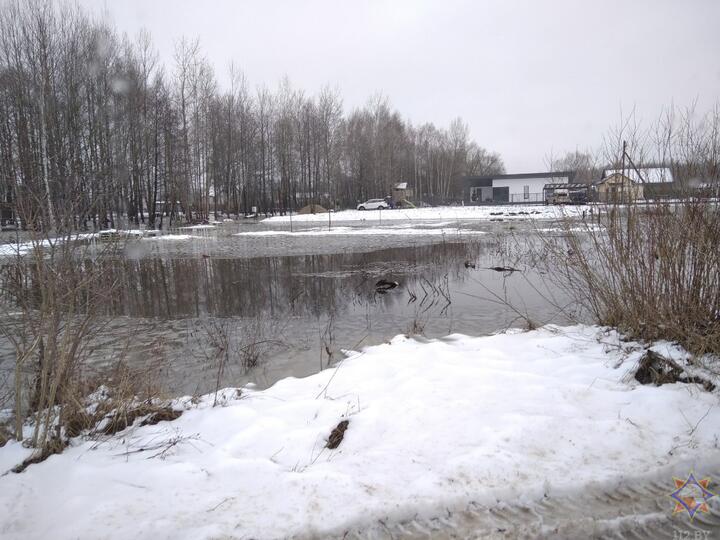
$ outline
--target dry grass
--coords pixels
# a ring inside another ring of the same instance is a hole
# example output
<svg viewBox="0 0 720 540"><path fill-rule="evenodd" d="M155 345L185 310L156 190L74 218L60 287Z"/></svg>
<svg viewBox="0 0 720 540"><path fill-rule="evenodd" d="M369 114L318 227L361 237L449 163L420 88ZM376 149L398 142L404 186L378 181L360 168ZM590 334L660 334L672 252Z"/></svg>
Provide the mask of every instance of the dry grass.
<svg viewBox="0 0 720 540"><path fill-rule="evenodd" d="M168 406L163 405L143 403L138 405L118 409L111 413L101 431L106 435L113 435L133 425L138 418L146 417L140 424L141 426L154 425L162 421L173 421L181 416L182 411L177 411Z"/></svg>
<svg viewBox="0 0 720 540"><path fill-rule="evenodd" d="M64 423L65 429L74 428L104 435L112 435L121 431L134 424L137 419L145 417L141 425L153 425L163 420L174 420L180 416L181 412L173 410L168 404L153 368L143 369L132 369L120 361L109 373L96 378L96 388L101 388L100 396L95 396L91 412L87 405L78 407L73 415L68 417L69 422Z"/></svg>
<svg viewBox="0 0 720 540"><path fill-rule="evenodd" d="M140 426L154 425L162 421L172 421L181 416L182 412L173 409L165 398L152 369L132 369L120 361L110 370L90 376L80 373L62 388L62 403L54 407L50 413L44 410L38 411L35 416L41 418L52 417L51 433L45 445L36 449L33 455L12 470L21 473L30 465L41 462L52 455L62 452L72 438L83 436L92 439L114 435L132 426L141 419ZM0 427L0 446L4 445L3 439L15 438L9 431L6 438Z"/></svg>
<svg viewBox="0 0 720 540"><path fill-rule="evenodd" d="M6 425L0 424L0 448L4 446L9 440L13 439L13 435Z"/></svg>
<svg viewBox="0 0 720 540"><path fill-rule="evenodd" d="M140 418L145 418L140 424L141 426L154 425L162 421L171 421L180 417L182 412L173 409L163 401L139 402L135 399L121 401L114 399L108 399L98 403L96 408L92 412L87 409L76 409L63 417L62 428L67 439L76 437L85 433L91 436L96 434L105 435L113 435L122 431L131 426Z"/></svg>
<svg viewBox="0 0 720 540"><path fill-rule="evenodd" d="M657 386L679 382L686 383L695 383L701 385L705 390L710 392L715 389L715 385L710 381L701 377L686 375L684 368L671 359L663 356L657 353L652 350L648 350L640 359L635 375L635 379L642 384L653 384Z"/></svg>
<svg viewBox="0 0 720 540"><path fill-rule="evenodd" d="M543 247L548 253L557 284L566 289L600 324L616 327L630 338L650 340L666 339L679 343L694 354L720 353L720 210L715 202L686 198L679 202L648 205L607 205L593 223L564 221L565 235L558 239L544 241Z"/></svg>
<svg viewBox="0 0 720 540"><path fill-rule="evenodd" d="M47 444L12 469L12 473L22 473L31 465L39 463L53 455L61 453L67 446L67 442L58 437L53 436L49 438Z"/></svg>
<svg viewBox="0 0 720 540"><path fill-rule="evenodd" d="M417 313L410 323L405 333L409 337L416 336L420 336L424 335L427 320L423 318L419 315Z"/></svg>
<svg viewBox="0 0 720 540"><path fill-rule="evenodd" d="M284 321L261 317L239 321L231 319L209 318L201 321L199 331L194 337L198 345L200 359L215 372L215 404L217 404L218 394L221 388L233 374L245 374L259 366L272 349L286 345L274 336L283 336Z"/></svg>

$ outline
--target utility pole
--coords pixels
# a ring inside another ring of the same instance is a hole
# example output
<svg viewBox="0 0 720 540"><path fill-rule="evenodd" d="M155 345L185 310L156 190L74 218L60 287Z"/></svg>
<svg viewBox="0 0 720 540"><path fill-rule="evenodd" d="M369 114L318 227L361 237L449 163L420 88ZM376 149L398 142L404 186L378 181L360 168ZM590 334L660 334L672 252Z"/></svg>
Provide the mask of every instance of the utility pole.
<svg viewBox="0 0 720 540"><path fill-rule="evenodd" d="M625 140L623 140L622 158L621 179L621 198L620 202L622 203L624 200L624 191L625 183L624 178L626 178L625 171L625 159L627 155L626 148L627 144Z"/></svg>

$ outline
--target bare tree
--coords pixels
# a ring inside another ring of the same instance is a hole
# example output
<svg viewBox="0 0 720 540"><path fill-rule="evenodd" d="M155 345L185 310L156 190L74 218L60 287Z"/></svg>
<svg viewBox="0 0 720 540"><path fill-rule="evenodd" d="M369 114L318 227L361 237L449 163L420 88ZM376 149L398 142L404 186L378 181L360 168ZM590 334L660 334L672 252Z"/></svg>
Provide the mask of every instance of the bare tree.
<svg viewBox="0 0 720 540"><path fill-rule="evenodd" d="M458 196L457 177L502 169L501 159L470 140L468 127L459 117L445 130L426 123L417 128L403 118L381 94L372 97L365 106L345 116L339 91L326 86L313 96L294 89L286 79L275 93L262 86L253 94L241 72L232 66L229 90L219 89L211 66L203 55L197 38L177 41L172 69L166 73L145 30L134 38L120 37L110 25L89 19L78 6L19 0L0 0L0 168L3 202L10 209L21 202L33 210L24 214L23 226L48 229L114 227L123 220L153 228L180 220L247 211L254 205L264 211L285 210L312 202L330 205L352 205L360 199L388 194L394 183L409 182L420 197L435 201ZM69 200L76 210L70 218L61 209ZM68 217L66 223L59 222L59 215Z"/></svg>

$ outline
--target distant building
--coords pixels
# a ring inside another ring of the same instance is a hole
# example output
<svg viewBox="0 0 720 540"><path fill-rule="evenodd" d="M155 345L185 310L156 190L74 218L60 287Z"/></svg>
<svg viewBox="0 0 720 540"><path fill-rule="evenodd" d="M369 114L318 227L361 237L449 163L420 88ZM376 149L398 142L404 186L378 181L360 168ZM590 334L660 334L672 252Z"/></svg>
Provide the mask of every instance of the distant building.
<svg viewBox="0 0 720 540"><path fill-rule="evenodd" d="M544 189L547 184L566 184L571 183L574 177L574 172L563 171L561 172L548 172L464 177L463 182L463 202L467 205L473 205L499 203L513 203L517 204L530 203L543 203L545 199Z"/></svg>
<svg viewBox="0 0 720 540"><path fill-rule="evenodd" d="M639 181L635 181L629 177L619 172L612 172L610 175L605 177L596 184L597 197L600 202L626 203L636 201L644 198L644 184Z"/></svg>
<svg viewBox="0 0 720 540"><path fill-rule="evenodd" d="M639 190L636 187L635 191L640 191L640 197L635 197L635 199L644 197L648 199L661 198L676 195L679 189L674 177L672 171L669 167L642 167L634 168L629 166L624 169L605 169L602 174L602 179L596 185L598 192L598 199L603 200L600 196L600 186L604 183L610 186L617 182L606 183L606 180L618 174L623 176L630 180L635 186L640 186Z"/></svg>
<svg viewBox="0 0 720 540"><path fill-rule="evenodd" d="M603 180L615 174L621 174L625 176L635 183L646 184L674 183L674 178L671 169L667 167L642 167L635 169L628 166L625 170L617 169L604 169L602 176Z"/></svg>

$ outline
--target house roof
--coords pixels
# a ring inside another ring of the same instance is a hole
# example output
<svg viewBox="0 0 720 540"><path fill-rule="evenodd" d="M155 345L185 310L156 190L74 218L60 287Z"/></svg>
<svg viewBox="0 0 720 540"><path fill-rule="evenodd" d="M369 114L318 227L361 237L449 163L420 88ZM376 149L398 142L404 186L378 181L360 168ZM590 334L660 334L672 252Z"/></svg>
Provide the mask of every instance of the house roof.
<svg viewBox="0 0 720 540"><path fill-rule="evenodd" d="M566 177L570 180L574 178L575 173L572 171L557 171L555 172L545 172L531 173L509 174L493 175L479 176L471 176L465 177L465 181L505 180L540 178L559 178Z"/></svg>
<svg viewBox="0 0 720 540"><path fill-rule="evenodd" d="M639 183L669 183L674 181L671 169L667 167L641 167L636 170L633 168L627 168L623 171L622 169L607 169L603 171L602 179L604 179L615 174L622 174L634 182Z"/></svg>
<svg viewBox="0 0 720 540"><path fill-rule="evenodd" d="M399 183L395 184L393 189L399 190L403 190L407 189L407 182L401 182L403 183Z"/></svg>

